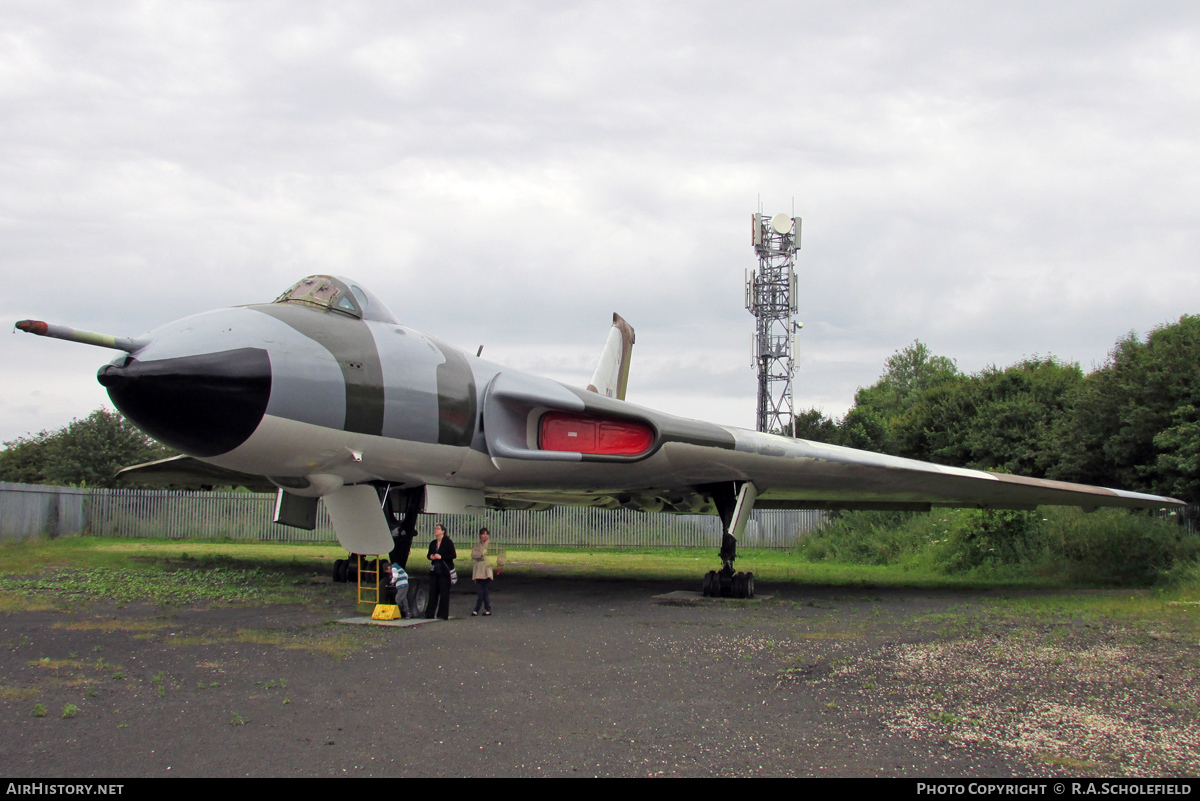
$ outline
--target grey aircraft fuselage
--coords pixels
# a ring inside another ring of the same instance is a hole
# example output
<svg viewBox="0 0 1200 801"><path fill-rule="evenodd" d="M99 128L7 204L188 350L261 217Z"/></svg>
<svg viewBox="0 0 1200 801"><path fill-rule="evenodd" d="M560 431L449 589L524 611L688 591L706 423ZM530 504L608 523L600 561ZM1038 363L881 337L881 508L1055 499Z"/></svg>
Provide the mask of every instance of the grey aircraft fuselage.
<svg viewBox="0 0 1200 801"><path fill-rule="evenodd" d="M375 319L357 319L337 311L294 303L270 303L210 311L174 321L137 339L145 344L101 369L98 376L119 409L149 434L179 451L230 470L266 476L286 489L304 495L303 480L313 475L338 476L347 484L384 480L400 486L425 484L475 489L610 491L671 481L673 470L660 453L667 440L732 450L735 437L719 427L641 410L619 401L536 377L510 371L398 323L384 311ZM530 410L536 407L576 412L597 411L609 418L657 419L663 433L654 458L574 454L540 450L526 432ZM483 412L490 400L492 431L485 434Z"/></svg>
<svg viewBox="0 0 1200 801"><path fill-rule="evenodd" d="M135 339L117 339L24 320L22 329L126 350L97 374L118 409L151 436L185 454L222 469L260 477L297 496L328 496L346 485L447 488L473 497L476 508L542 508L559 503L683 513L720 513L721 486L754 485L750 504L763 508L1031 508L1037 505L1167 507L1181 502L1147 494L955 468L681 418L628 403L608 391L588 391L502 367L400 324L383 303L350 279L318 275L303 280L274 302L210 311L171 322ZM554 437L554 420L591 427L626 427L641 444L606 447L599 439L574 451Z"/></svg>

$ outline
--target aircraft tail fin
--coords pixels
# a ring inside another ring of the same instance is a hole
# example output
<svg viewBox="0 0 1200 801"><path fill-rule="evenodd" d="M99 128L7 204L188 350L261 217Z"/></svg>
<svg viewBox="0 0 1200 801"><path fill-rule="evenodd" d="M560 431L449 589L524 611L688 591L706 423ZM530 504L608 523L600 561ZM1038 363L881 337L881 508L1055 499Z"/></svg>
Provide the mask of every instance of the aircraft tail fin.
<svg viewBox="0 0 1200 801"><path fill-rule="evenodd" d="M605 396L625 400L632 350L635 340L635 330L618 314L614 312L612 327L609 331L608 337L592 378L586 389Z"/></svg>

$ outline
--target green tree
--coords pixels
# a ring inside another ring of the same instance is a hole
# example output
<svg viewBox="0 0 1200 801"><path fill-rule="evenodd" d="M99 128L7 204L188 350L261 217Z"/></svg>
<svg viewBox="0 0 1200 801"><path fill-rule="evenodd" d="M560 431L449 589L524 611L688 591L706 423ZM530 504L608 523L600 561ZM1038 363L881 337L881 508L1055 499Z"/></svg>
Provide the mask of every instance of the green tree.
<svg viewBox="0 0 1200 801"><path fill-rule="evenodd" d="M1187 403L1173 411L1172 419L1175 425L1157 434L1152 442L1159 451L1156 465L1158 474L1155 486L1160 492L1183 499L1200 500L1200 417L1195 406Z"/></svg>
<svg viewBox="0 0 1200 801"><path fill-rule="evenodd" d="M1183 316L1177 323L1156 328L1143 341L1132 333L1117 343L1104 366L1085 377L1077 364L1064 364L1052 357L1033 357L1003 369L991 367L972 376L961 375L950 358L933 356L919 340L889 358L879 382L856 392L855 404L838 425L837 444L946 464L1165 494L1200 503L1200 335L1200 316ZM820 418L805 421L819 430Z"/></svg>
<svg viewBox="0 0 1200 801"><path fill-rule="evenodd" d="M1052 478L1162 493L1179 493L1185 500L1200 501L1196 488L1200 478L1194 456L1197 449L1194 409L1200 407L1200 315L1185 315L1176 323L1152 330L1144 342L1132 333L1117 343L1104 366L1085 377L1071 399L1071 413L1055 430L1061 456L1049 473Z"/></svg>
<svg viewBox="0 0 1200 801"><path fill-rule="evenodd" d="M119 469L135 464L171 456L174 452L156 443L116 412L102 408L83 419L77 419L55 432L46 431L5 443L5 449L0 452L0 480L23 483L100 486L116 486L115 475Z"/></svg>
<svg viewBox="0 0 1200 801"><path fill-rule="evenodd" d="M795 438L818 442L839 444L839 431L837 422L816 408L811 408L807 411L796 413L790 430L782 432Z"/></svg>
<svg viewBox="0 0 1200 801"><path fill-rule="evenodd" d="M905 415L892 424L900 455L946 464L1042 477L1058 459L1053 431L1067 412L1068 399L1084 378L1077 364L1062 364L1052 357L1034 357L1001 370L992 366L973 376L960 376L924 392Z"/></svg>
<svg viewBox="0 0 1200 801"><path fill-rule="evenodd" d="M973 378L960 376L925 391L905 414L896 420L892 429L897 455L954 466L965 466L970 458L965 440L969 429L976 416L978 400Z"/></svg>
<svg viewBox="0 0 1200 801"><path fill-rule="evenodd" d="M4 443L5 449L0 452L0 481L30 484L45 483L45 468L49 451L53 446L48 441L52 435L49 431L43 431L37 434Z"/></svg>
<svg viewBox="0 0 1200 801"><path fill-rule="evenodd" d="M869 407L860 407L856 405L849 410L839 426L839 444L858 449L886 453L895 453L895 448L890 434L889 421L883 414Z"/></svg>
<svg viewBox="0 0 1200 801"><path fill-rule="evenodd" d="M883 375L873 386L858 389L854 406L843 420L841 435L842 444L852 447L895 454L900 451L892 426L917 403L925 392L957 379L960 375L953 360L931 354L927 346L918 340L887 358Z"/></svg>

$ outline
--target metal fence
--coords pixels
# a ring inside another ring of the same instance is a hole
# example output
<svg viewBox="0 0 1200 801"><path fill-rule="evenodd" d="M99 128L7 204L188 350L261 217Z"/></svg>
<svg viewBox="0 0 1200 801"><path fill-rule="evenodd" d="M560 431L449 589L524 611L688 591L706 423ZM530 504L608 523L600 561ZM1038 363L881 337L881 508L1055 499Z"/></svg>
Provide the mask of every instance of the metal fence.
<svg viewBox="0 0 1200 801"><path fill-rule="evenodd" d="M648 547L719 548L722 533L720 519L710 515L648 514L630 510L607 510L573 507L558 507L544 512L494 512L486 515L450 517L445 522L452 536L468 536L473 540L480 527L487 526L496 541L509 545L543 545L585 547L597 546L635 548ZM752 512L744 534L739 540L739 547L779 549L791 549L802 536L824 524L826 513L814 510L792 511L759 510Z"/></svg>
<svg viewBox="0 0 1200 801"><path fill-rule="evenodd" d="M291 542L334 542L336 538L323 505L318 507L318 527L313 532L272 523L275 495L230 491L196 492L157 490L95 489L92 496L91 513L85 533L92 536L186 539L224 539Z"/></svg>
<svg viewBox="0 0 1200 801"><path fill-rule="evenodd" d="M1168 520L1175 519L1181 527L1185 529L1188 534L1196 534L1200 529L1200 504L1191 504L1176 511L1168 511L1160 512L1157 516Z"/></svg>
<svg viewBox="0 0 1200 801"><path fill-rule="evenodd" d="M222 539L289 542L337 542L323 504L318 507L317 528L311 532L272 523L275 495L241 492L188 492L157 490L86 489L0 484L0 540L11 541L79 533L92 536L188 539ZM544 512L498 511L476 516L447 516L443 521L453 537L473 539L480 526L488 526L496 542L508 545L545 545L587 547L673 547L720 548L721 528L717 516L649 514L628 510L603 510L573 507L560 507ZM826 513L819 511L791 511L755 510L739 543L740 547L787 549L806 533L824 524ZM434 517L424 515L419 525L422 535L431 533ZM34 507L44 510L40 517L22 510ZM25 521L10 528L8 518ZM66 510L52 514L48 510L65 506Z"/></svg>
<svg viewBox="0 0 1200 801"><path fill-rule="evenodd" d="M90 490L77 488L19 484L0 482L0 542L16 542L79 534L86 528L92 494Z"/></svg>
<svg viewBox="0 0 1200 801"><path fill-rule="evenodd" d="M288 542L337 542L323 504L318 507L317 528L311 532L272 523L275 495L244 492L190 492L153 490L88 489L0 482L0 543L78 535L187 539L221 539ZM477 516L447 516L443 521L453 537L473 539L480 526L489 526L496 542L511 545L545 545L587 547L674 547L719 548L721 531L718 517L701 515L647 514L629 510L603 510L573 507L559 507L545 512L497 511ZM797 511L754 510L739 547L789 549L808 533L825 525L828 513L814 510ZM1196 533L1200 519L1200 505L1162 515L1177 520L1190 533ZM423 516L419 525L422 535L431 533L434 518Z"/></svg>

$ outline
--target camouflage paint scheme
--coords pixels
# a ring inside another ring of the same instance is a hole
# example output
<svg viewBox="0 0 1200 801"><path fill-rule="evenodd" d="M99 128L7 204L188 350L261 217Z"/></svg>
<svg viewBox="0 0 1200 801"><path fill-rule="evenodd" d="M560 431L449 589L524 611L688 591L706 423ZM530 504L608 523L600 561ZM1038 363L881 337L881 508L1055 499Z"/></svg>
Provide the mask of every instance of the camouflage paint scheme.
<svg viewBox="0 0 1200 801"><path fill-rule="evenodd" d="M196 486L217 483L215 476L259 489L274 486L299 495L327 496L350 484L463 489L493 508L542 508L562 504L683 513L719 513L720 499L749 481L757 494L757 508L846 508L927 509L933 506L1016 508L1057 505L1158 508L1183 504L1172 499L1145 494L950 467L680 418L623 401L635 333L617 314L591 386L584 390L505 368L402 325L379 299L350 279L312 275L275 302L211 311L174 321L134 339L108 337L24 320L22 330L126 351L98 373L118 408L145 431L188 456L122 471L140 480ZM550 410L638 422L654 430L652 447L636 456L585 454L540 449L539 418Z"/></svg>

